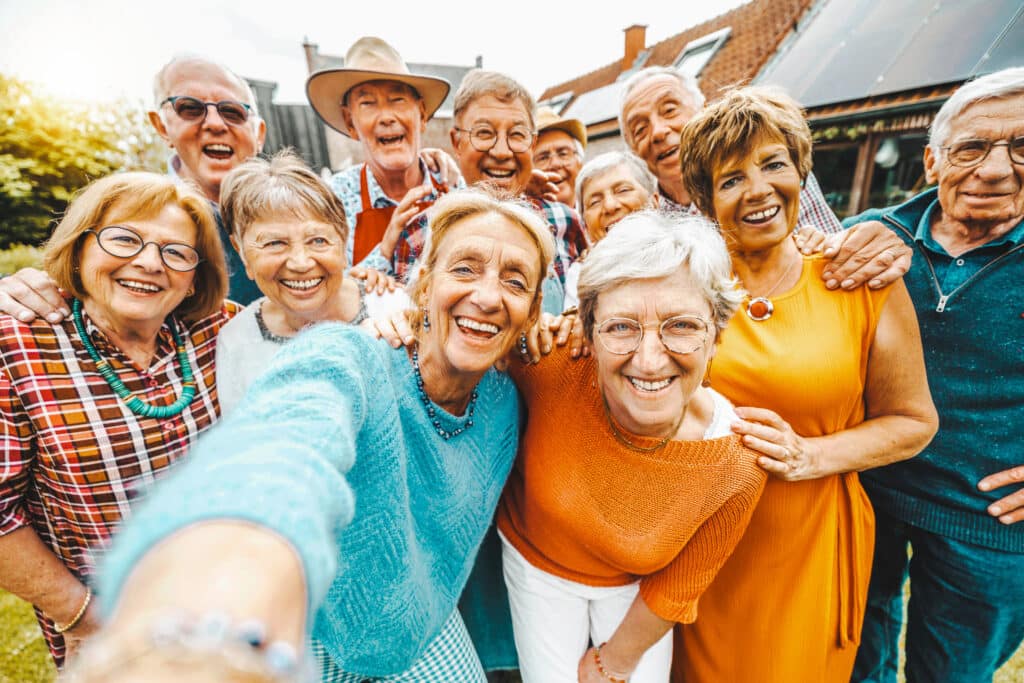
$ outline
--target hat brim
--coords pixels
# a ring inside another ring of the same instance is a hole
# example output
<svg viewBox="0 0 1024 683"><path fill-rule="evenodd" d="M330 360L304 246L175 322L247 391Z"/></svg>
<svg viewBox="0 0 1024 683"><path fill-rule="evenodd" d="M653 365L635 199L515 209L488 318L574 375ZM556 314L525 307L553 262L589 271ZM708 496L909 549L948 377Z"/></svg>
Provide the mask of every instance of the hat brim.
<svg viewBox="0 0 1024 683"><path fill-rule="evenodd" d="M588 136L584 125L579 119L567 119L554 122L543 126L538 129L538 135L551 130L559 130L564 132L580 142L584 149L586 148Z"/></svg>
<svg viewBox="0 0 1024 683"><path fill-rule="evenodd" d="M404 83L414 88L423 100L427 121L433 116L444 101L451 87L450 83L444 79L432 77L400 74L368 70L355 70L341 68L322 70L309 75L306 86L307 97L313 109L325 124L346 136L351 137L341 112L341 99L352 88L361 83L374 80L389 80Z"/></svg>

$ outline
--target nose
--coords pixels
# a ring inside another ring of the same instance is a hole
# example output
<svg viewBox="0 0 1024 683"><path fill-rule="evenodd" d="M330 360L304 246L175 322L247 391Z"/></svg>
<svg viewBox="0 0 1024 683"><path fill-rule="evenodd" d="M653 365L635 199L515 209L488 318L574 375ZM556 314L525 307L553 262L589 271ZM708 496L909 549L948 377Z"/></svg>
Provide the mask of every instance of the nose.
<svg viewBox="0 0 1024 683"><path fill-rule="evenodd" d="M499 279L497 274L484 276L478 281L471 294L471 302L477 306L481 311L490 312L497 310L500 306L501 296Z"/></svg>
<svg viewBox="0 0 1024 683"><path fill-rule="evenodd" d="M766 177L758 168L749 173L749 182L747 192L748 199L754 200L758 199L762 199L771 195L773 191L772 185L768 182Z"/></svg>
<svg viewBox="0 0 1024 683"><path fill-rule="evenodd" d="M288 253L286 264L289 269L295 271L300 272L311 269L313 265L313 259L305 244L300 243L292 245Z"/></svg>
<svg viewBox="0 0 1024 683"><path fill-rule="evenodd" d="M659 142L666 138L672 130L666 119L657 115L653 115L650 120L652 140L654 142Z"/></svg>
<svg viewBox="0 0 1024 683"><path fill-rule="evenodd" d="M507 159L514 156L508 142L508 138L506 134L498 134L497 139L494 144L488 152L490 156L500 159Z"/></svg>
<svg viewBox="0 0 1024 683"><path fill-rule="evenodd" d="M214 103L206 103L206 114L203 121L203 127L216 130L226 130L228 126L221 116Z"/></svg>
<svg viewBox="0 0 1024 683"><path fill-rule="evenodd" d="M999 180L1013 173L1013 162L1010 156L1009 144L1005 142L993 144L988 154L982 162L976 166L974 172L980 177L987 180Z"/></svg>
<svg viewBox="0 0 1024 683"><path fill-rule="evenodd" d="M640 344L633 356L632 361L635 367L642 372L653 374L664 367L665 349L656 328L645 328Z"/></svg>
<svg viewBox="0 0 1024 683"><path fill-rule="evenodd" d="M148 272L159 272L163 270L164 266L160 252L159 246L154 242L149 242L144 245L142 249L133 259L133 264Z"/></svg>

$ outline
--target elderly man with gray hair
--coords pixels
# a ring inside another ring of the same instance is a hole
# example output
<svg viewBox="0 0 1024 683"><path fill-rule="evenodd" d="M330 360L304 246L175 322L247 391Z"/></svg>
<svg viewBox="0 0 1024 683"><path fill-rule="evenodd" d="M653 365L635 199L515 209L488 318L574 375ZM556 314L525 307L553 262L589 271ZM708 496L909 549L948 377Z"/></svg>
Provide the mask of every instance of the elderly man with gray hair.
<svg viewBox="0 0 1024 683"><path fill-rule="evenodd" d="M931 391L940 419L940 429L931 444L914 459L862 473L862 482L873 503L877 518L875 555L862 640L852 681L896 681L904 583L909 574L911 595L907 612L906 673L907 681L987 681L1024 640L1024 445L1019 426L1024 410L1024 375L1021 371L1024 342L1024 305L1016 295L1024 281L1024 67L994 73L965 84L943 105L933 122L923 161L928 182L938 184L901 205L868 212L849 221L880 220L916 252L905 280L918 316Z"/></svg>

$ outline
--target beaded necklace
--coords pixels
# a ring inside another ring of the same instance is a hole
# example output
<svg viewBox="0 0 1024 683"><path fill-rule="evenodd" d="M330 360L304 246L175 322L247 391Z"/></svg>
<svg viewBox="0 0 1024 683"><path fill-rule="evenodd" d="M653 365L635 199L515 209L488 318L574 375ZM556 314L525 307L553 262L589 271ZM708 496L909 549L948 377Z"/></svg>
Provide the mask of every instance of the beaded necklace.
<svg viewBox="0 0 1024 683"><path fill-rule="evenodd" d="M420 398L426 409L428 415L436 432L446 441L464 432L473 426L473 416L478 395L478 391L474 388L467 409L467 420L464 426L461 426L450 432L442 427L440 421L436 416L436 412L431 400L425 391L419 365L417 346L413 347L412 354L413 365Z"/></svg>
<svg viewBox="0 0 1024 683"><path fill-rule="evenodd" d="M118 377L108 361L102 358L87 334L82 316L82 305L80 300L74 298L72 307L74 323L80 339L89 355L95 363L100 374L131 411L140 417L162 419L178 415L191 403L196 393L196 385L185 347L173 323L170 326L181 370L183 389L179 398L170 406L154 406L146 403L132 393Z"/></svg>

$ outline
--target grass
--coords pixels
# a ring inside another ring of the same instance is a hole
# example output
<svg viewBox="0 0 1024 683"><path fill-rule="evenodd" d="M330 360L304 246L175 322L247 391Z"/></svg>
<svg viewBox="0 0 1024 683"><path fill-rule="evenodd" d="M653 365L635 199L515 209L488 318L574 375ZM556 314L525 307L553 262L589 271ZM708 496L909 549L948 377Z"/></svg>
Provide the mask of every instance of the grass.
<svg viewBox="0 0 1024 683"><path fill-rule="evenodd" d="M0 590L0 683L51 683L55 680L56 672L33 612L29 605ZM1024 644L1015 655L995 674L994 683L1021 683L1024 679Z"/></svg>
<svg viewBox="0 0 1024 683"><path fill-rule="evenodd" d="M5 250L0 250L0 274L11 274L25 267L39 267L42 260L42 251L38 248L19 244L11 247Z"/></svg>

